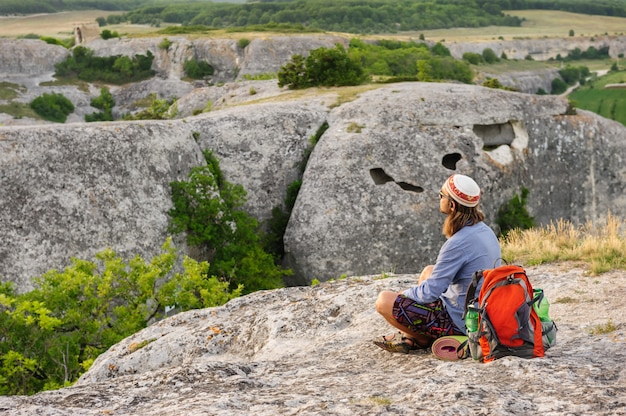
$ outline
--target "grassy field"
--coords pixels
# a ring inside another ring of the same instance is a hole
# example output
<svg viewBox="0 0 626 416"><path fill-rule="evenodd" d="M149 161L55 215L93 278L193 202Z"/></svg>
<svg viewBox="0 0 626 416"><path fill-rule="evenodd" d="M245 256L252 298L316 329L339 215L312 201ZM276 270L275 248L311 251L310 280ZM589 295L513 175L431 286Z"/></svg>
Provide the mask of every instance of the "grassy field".
<svg viewBox="0 0 626 416"><path fill-rule="evenodd" d="M88 11L77 11L49 14L43 14L9 17L0 17L0 37L17 37L31 34L35 34L41 36L47 36L62 39L73 37L73 25L80 23L95 23L96 17L104 17L115 14L120 14L123 12L113 12L94 10ZM156 28L144 25L112 25L105 28L120 33L126 33L131 34L138 33L153 32L157 30Z"/></svg>
<svg viewBox="0 0 626 416"><path fill-rule="evenodd" d="M503 38L504 40L534 38L554 37L569 37L569 31L573 29L575 36L590 36L626 34L626 18L622 18L603 16L595 16L556 11L540 10L526 10L522 11L510 11L505 13L525 19L521 27L498 27L492 26L484 28L464 28L433 30L420 32L428 39L435 40L444 39L448 42L487 41Z"/></svg>
<svg viewBox="0 0 626 416"><path fill-rule="evenodd" d="M607 118L612 119L626 125L626 89L605 89L606 84L624 84L626 87L626 71L622 71L615 73L610 73L576 90L569 95L570 100L579 108L588 110Z"/></svg>
<svg viewBox="0 0 626 416"><path fill-rule="evenodd" d="M568 37L570 30L574 30L576 36L598 36L604 34L614 35L626 33L626 18L621 18L602 16L593 16L554 11L525 10L527 11L512 11L506 13L526 19L521 27L497 27L448 29L425 31L421 32L429 40L464 41L484 41L497 39L501 37L507 40L517 38ZM72 28L75 23L94 22L97 17L105 17L111 14L118 14L122 12L113 12L93 10L11 17L0 17L0 37L16 37L31 34L61 38L67 38L72 36ZM107 29L131 36L136 35L143 35L156 32L157 28L144 25L123 24L107 26ZM415 38L420 35L415 33L403 33L386 35L377 37ZM212 32L212 36L223 36L223 31Z"/></svg>

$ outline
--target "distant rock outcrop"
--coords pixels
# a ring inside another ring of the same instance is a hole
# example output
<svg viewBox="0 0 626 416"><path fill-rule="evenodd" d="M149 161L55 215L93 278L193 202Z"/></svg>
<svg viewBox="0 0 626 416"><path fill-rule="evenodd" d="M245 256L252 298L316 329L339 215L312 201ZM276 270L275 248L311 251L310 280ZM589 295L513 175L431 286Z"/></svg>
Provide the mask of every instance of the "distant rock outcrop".
<svg viewBox="0 0 626 416"><path fill-rule="evenodd" d="M626 407L626 373L624 369L626 333L626 280L623 272L613 272L591 278L580 269L565 265L528 268L533 286L543 288L552 304L550 314L558 325L557 344L543 358L529 359L505 357L488 364L477 363L470 359L458 362L439 361L427 350L414 351L408 355L388 353L373 345L370 339L393 330L374 310L375 297L382 290L400 290L416 283L417 275L355 277L310 287L301 287L259 292L236 299L221 307L185 312L156 323L113 346L96 360L91 368L74 386L29 396L0 397L0 413L7 416L85 416L240 415L272 416L277 415L516 415L539 414L549 416L580 414L599 416L623 415ZM608 332L597 329L606 327L609 321L615 330Z"/></svg>
<svg viewBox="0 0 626 416"><path fill-rule="evenodd" d="M622 34L618 36L599 36L587 37L583 36L555 38L504 39L480 42L451 42L446 44L455 58L461 59L464 52L481 53L488 48L493 50L499 58L504 53L510 59L525 59L529 57L535 60L542 61L555 58L559 55L563 58L576 49L586 51L591 47L597 49L608 48L610 57L615 58L626 53L626 36Z"/></svg>

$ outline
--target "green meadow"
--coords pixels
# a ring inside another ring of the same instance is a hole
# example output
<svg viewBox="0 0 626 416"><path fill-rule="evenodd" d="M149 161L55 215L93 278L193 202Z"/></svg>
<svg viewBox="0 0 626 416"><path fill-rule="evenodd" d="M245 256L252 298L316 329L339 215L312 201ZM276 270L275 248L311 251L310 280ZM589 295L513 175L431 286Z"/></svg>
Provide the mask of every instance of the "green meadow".
<svg viewBox="0 0 626 416"><path fill-rule="evenodd" d="M626 125L626 71L621 71L617 72L611 72L604 76L591 81L572 92L569 96L575 107L591 111L606 118L612 119ZM604 88L608 85L617 85L623 86L623 88Z"/></svg>

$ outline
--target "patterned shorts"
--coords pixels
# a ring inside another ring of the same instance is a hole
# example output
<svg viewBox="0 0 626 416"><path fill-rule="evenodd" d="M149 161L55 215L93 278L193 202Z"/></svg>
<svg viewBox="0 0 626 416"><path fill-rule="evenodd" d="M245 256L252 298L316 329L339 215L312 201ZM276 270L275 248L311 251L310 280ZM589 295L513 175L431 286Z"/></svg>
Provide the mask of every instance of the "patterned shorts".
<svg viewBox="0 0 626 416"><path fill-rule="evenodd" d="M420 304L400 294L394 303L393 310L393 316L400 324L407 327L414 333L429 335L435 338L450 335L465 335L453 323L451 318L445 308L441 299L431 303L425 304Z"/></svg>

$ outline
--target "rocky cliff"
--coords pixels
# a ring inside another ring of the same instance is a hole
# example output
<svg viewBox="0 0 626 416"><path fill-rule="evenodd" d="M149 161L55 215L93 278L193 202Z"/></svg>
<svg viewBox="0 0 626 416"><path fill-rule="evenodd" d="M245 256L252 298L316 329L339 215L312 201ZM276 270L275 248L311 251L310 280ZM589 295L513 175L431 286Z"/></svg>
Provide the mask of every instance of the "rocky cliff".
<svg viewBox="0 0 626 416"><path fill-rule="evenodd" d="M373 310L376 296L382 289L399 290L416 283L417 275L363 276L318 285L259 292L233 300L221 307L186 312L156 323L115 345L97 359L91 368L74 386L27 397L0 397L0 413L9 416L84 416L239 415L447 415L518 415L539 414L549 416L576 414L603 416L626 415L626 372L622 364L626 358L626 306L622 300L626 295L626 280L623 272L614 272L591 278L580 269L567 265L528 268L533 286L543 288L552 303L551 316L558 324L557 344L547 352L545 357L528 360L508 356L485 365L469 360L450 362L436 360L428 350L415 351L408 355L391 354L372 345L371 338L391 332L390 326ZM609 321L618 329L608 333L597 330L606 326Z"/></svg>
<svg viewBox="0 0 626 416"><path fill-rule="evenodd" d="M245 74L276 70L293 54L343 41L339 36L319 35L254 39L243 49L232 39L189 39L172 36L168 49L162 46L163 38L95 40L88 44L100 55L154 53L157 76L145 82L114 88L118 113L135 109L135 102L154 92L163 97L178 97L178 119L164 122L81 124L84 114L97 111L88 104L99 88L62 85L32 86L19 91L17 100L28 101L44 91L56 91L72 97L78 108L65 126L40 123L31 127L1 127L0 183L6 197L1 202L0 230L6 237L0 245L0 274L27 290L31 278L53 268L65 267L72 256L87 258L109 245L122 254L149 256L158 251L166 236L170 181L183 179L191 167L202 162L201 151L214 149L230 182L243 184L248 193L247 210L262 222L271 217L272 208L282 206L288 185L300 176L299 166L312 137L325 122L329 126L310 159L286 236L286 263L296 271L288 284L307 284L315 277L324 280L344 274L366 274L376 271L411 272L433 259L443 240L440 231L441 222L434 203L437 189L448 174L458 172L474 175L485 191L483 206L492 227L498 208L524 187L530 190L528 209L541 225L562 217L578 223L600 220L608 213L625 216L624 126L583 111L572 111L565 99L492 90L469 85L406 83L339 90L313 89L295 94L271 81L241 81L210 86L181 80L182 63L191 56L211 62L216 68L215 81ZM17 40L5 46L18 56L17 64L0 61L0 72L14 72L29 66L33 79L51 77L55 62L64 59L69 52L40 41ZM556 48L551 39L513 47ZM29 124L32 120L2 120L6 124ZM212 111L196 116L210 104ZM540 75L545 84L551 75Z"/></svg>
<svg viewBox="0 0 626 416"><path fill-rule="evenodd" d="M386 271L410 273L433 261L443 240L440 215L437 211L437 190L450 173L471 174L484 189L483 208L492 227L498 208L525 187L530 190L528 209L540 225L561 218L578 223L601 220L609 213L626 217L625 126L587 112L572 113L566 100L557 97L529 95L458 84L403 83L355 90L309 90L305 96L285 96L278 102L251 103L167 122L150 121L9 127L0 127L0 186L5 197L0 201L0 268L3 278L17 282L19 288L28 289L31 278L53 268L66 267L71 257L87 258L109 246L123 255L140 255L147 258L159 252L167 234L171 181L185 179L190 167L203 163L202 150L213 149L229 182L242 184L248 193L247 209L262 222L271 217L272 208L283 204L288 185L300 175L299 167L311 138L325 122L329 126L310 157L285 237L287 264L296 271L288 284L308 284L311 280ZM348 91L353 91L352 101L346 102Z"/></svg>
<svg viewBox="0 0 626 416"><path fill-rule="evenodd" d="M184 100L187 95L194 94L196 89L242 80L247 76L274 73L295 54L307 55L310 50L322 47L332 47L338 43L348 46L349 36L321 34L255 37L242 49L236 39L199 38L191 39L181 36L167 37L95 39L83 44L99 56L146 54L148 50L155 56L153 67L157 75L149 80L129 85L110 87L116 101L114 113L117 117L140 110L137 103L155 93L159 98ZM60 46L46 44L38 40L18 40L0 39L3 55L0 59L0 79L20 87L18 97L0 104L26 104L44 93L62 93L75 104L76 110L68 119L69 123L83 121L85 116L98 110L90 106L90 101L99 94L100 86L92 85L83 86L42 84L54 80L54 65L67 57L71 53ZM594 38L575 37L564 39L520 39L473 43L445 43L454 57L461 58L464 52L482 53L485 48L491 48L499 56L505 52L510 59L523 59L527 56L540 60L566 55L575 48L585 51L592 46L596 48L608 47L611 57L617 57L626 53L626 36L602 36ZM498 78L502 84L527 93L535 93L540 89L551 92L551 80L558 76L556 69L541 71L524 71L497 75L486 73L480 73L477 82L481 82L487 77ZM214 67L215 73L210 79L192 82L184 78L183 63L190 58L206 61ZM13 118L5 114L0 114L0 122L6 125L41 124L40 120L34 120L27 117ZM204 109L207 104L206 100L198 109ZM227 101L229 96L218 97ZM212 104L221 103L213 100Z"/></svg>
<svg viewBox="0 0 626 416"><path fill-rule="evenodd" d="M584 52L591 47L598 49L608 47L610 57L615 58L626 54L626 36L608 36L585 37L581 36L564 38L549 38L529 39L497 40L481 42L452 42L446 44L454 57L460 59L465 52L482 53L485 48L491 48L499 57L504 52L509 59L524 59L529 56L535 60L544 61L558 56L565 57L576 48Z"/></svg>

